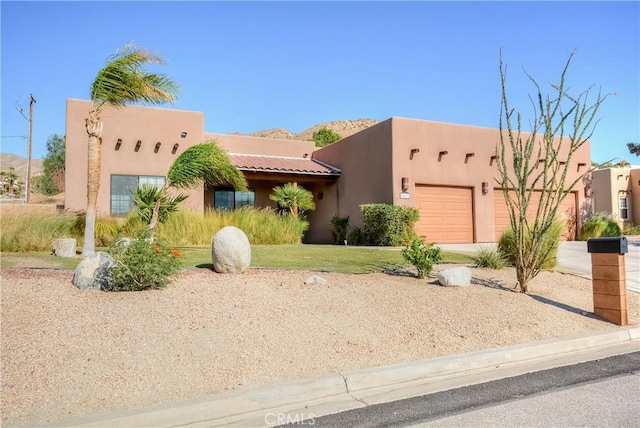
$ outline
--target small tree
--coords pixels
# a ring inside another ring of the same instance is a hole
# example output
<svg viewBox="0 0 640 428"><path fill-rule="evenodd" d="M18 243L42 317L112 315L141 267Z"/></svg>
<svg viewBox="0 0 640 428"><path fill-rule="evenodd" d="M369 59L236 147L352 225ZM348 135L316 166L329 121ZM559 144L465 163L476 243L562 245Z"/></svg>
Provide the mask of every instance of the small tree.
<svg viewBox="0 0 640 428"><path fill-rule="evenodd" d="M325 127L318 130L313 133L312 139L317 147L324 147L333 143L341 139L342 137L334 131Z"/></svg>
<svg viewBox="0 0 640 428"><path fill-rule="evenodd" d="M565 85L567 72L574 53L572 51L565 65L558 85L552 85L553 95L544 95L537 81L527 73L529 79L537 89L536 99L532 101L535 115L530 124L531 132L526 135L522 133L521 115L510 106L507 95L506 70L500 54L500 71L502 94L500 121L500 139L497 149L499 177L497 181L503 190L510 218L510 225L514 235L515 254L514 261L519 291L527 293L529 281L535 277L542 268L542 261L547 259L547 253L554 250L554 246L545 246L545 237L551 229L560 204L582 177L568 183L567 177L573 154L590 139L597 123L596 114L605 97L599 92L593 104L588 103L589 89L575 97L569 94ZM528 219L528 209L536 188L542 189L539 204L533 220ZM561 161L559 156L562 150L567 157ZM507 146L511 152L507 158ZM544 159L543 163L539 165L539 159Z"/></svg>
<svg viewBox="0 0 640 428"><path fill-rule="evenodd" d="M64 191L65 165L65 137L54 134L48 138L46 143L47 149L47 154L43 161L43 174L37 182L37 187L40 193L47 195L54 195Z"/></svg>
<svg viewBox="0 0 640 428"><path fill-rule="evenodd" d="M627 145L628 148L630 153L636 155L636 156L640 156L640 143L636 143L631 142L627 143Z"/></svg>
<svg viewBox="0 0 640 428"><path fill-rule="evenodd" d="M105 105L120 108L129 103L142 102L155 105L174 102L178 87L174 81L163 75L149 71L149 66L164 65L163 58L145 49L135 46L130 43L110 57L104 67L98 73L91 86L91 108L85 121L85 126L88 137L88 182L86 219L82 253L84 257L95 253L95 234L96 210L101 171L101 151L103 124L100 116Z"/></svg>
<svg viewBox="0 0 640 428"><path fill-rule="evenodd" d="M273 189L273 193L269 197L270 199L278 203L279 206L289 210L291 214L294 218L298 218L299 214L302 212L315 209L315 204L313 200L313 194L309 191L300 186L291 183L287 183L283 186L278 186Z"/></svg>
<svg viewBox="0 0 640 428"><path fill-rule="evenodd" d="M203 184L208 187L223 185L229 185L240 191L247 191L247 183L244 176L230 161L227 153L216 144L214 140L211 140L191 147L186 150L172 163L167 174L167 178L163 186L156 194L156 200L150 222L149 227L152 231L160 219L161 207L169 200L168 189L192 189ZM185 197L179 196L178 202L182 201Z"/></svg>

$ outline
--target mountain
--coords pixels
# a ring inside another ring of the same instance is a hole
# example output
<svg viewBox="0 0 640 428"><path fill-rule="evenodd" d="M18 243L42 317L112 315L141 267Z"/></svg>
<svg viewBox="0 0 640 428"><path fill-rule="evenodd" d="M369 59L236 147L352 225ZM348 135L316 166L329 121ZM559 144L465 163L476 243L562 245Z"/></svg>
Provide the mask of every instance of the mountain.
<svg viewBox="0 0 640 428"><path fill-rule="evenodd" d="M311 141L313 133L323 128L327 128L337 133L343 138L347 137L363 130L377 123L377 121L370 119L358 119L354 120L344 120L327 122L316 125L297 134L295 134L283 128L276 128L252 133L248 135L268 138L291 139L306 141Z"/></svg>
<svg viewBox="0 0 640 428"><path fill-rule="evenodd" d="M16 175L20 177L25 177L26 175L27 159L18 155L7 153L0 153L0 171L8 171L10 167L14 167ZM36 159L32 158L30 175L33 176L42 174L43 170L43 159Z"/></svg>

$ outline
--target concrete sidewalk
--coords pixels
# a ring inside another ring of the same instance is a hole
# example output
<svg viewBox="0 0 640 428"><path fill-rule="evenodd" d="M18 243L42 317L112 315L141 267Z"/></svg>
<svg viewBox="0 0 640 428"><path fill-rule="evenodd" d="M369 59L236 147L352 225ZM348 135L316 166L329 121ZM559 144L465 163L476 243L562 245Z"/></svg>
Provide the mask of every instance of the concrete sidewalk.
<svg viewBox="0 0 640 428"><path fill-rule="evenodd" d="M98 426L121 427L262 427L294 422L376 404L414 397L479 383L640 350L640 326L616 328L518 345L508 346L470 353L453 355L394 365L341 373L269 386L223 393L191 400L146 407L87 417L45 425L51 427L94 427Z"/></svg>

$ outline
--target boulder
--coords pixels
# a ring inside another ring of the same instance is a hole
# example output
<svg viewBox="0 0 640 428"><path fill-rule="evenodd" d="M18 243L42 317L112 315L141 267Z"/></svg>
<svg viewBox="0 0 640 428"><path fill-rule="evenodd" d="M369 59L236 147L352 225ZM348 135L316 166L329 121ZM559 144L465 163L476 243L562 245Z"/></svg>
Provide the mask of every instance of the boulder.
<svg viewBox="0 0 640 428"><path fill-rule="evenodd" d="M73 277L72 282L75 286L81 289L99 289L108 290L112 288L113 279L111 273L112 266L115 266L115 260L107 252L98 252L90 256L85 257L78 266Z"/></svg>
<svg viewBox="0 0 640 428"><path fill-rule="evenodd" d="M465 287L470 285L471 281L471 271L468 267L462 266L443 270L438 273L438 279L441 285L446 286L452 286Z"/></svg>
<svg viewBox="0 0 640 428"><path fill-rule="evenodd" d="M326 285L327 281L323 278L317 275L312 275L305 280L305 285Z"/></svg>
<svg viewBox="0 0 640 428"><path fill-rule="evenodd" d="M76 257L76 239L70 238L62 238L54 240L53 249L53 254L58 257Z"/></svg>
<svg viewBox="0 0 640 428"><path fill-rule="evenodd" d="M219 273L244 273L249 269L251 261L251 249L249 241L245 233L241 230L233 226L227 226L218 231L213 238L212 243L212 261L215 271Z"/></svg>

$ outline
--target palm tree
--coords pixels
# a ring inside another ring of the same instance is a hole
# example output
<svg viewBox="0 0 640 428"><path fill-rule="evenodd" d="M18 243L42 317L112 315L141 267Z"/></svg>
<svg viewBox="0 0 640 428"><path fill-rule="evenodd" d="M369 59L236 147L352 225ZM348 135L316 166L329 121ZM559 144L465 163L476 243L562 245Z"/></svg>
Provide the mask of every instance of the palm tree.
<svg viewBox="0 0 640 428"><path fill-rule="evenodd" d="M305 211L315 209L315 204L313 200L313 195L311 192L296 184L287 183L283 186L278 186L273 189L273 193L269 197L270 199L277 202L280 207L288 209L294 218L298 218L299 210Z"/></svg>
<svg viewBox="0 0 640 428"><path fill-rule="evenodd" d="M183 189L191 189L203 184L209 187L224 185L229 185L240 191L247 191L247 183L244 176L230 161L226 152L218 146L214 140L206 142L190 147L177 157L170 167L167 175L167 179L158 194L149 228L153 230L157 224L161 205L164 199L168 198L167 194L168 188Z"/></svg>
<svg viewBox="0 0 640 428"><path fill-rule="evenodd" d="M85 123L88 136L88 197L83 249L82 254L86 256L95 253L95 230L96 208L101 168L101 147L103 124L99 116L104 105L109 105L118 108L123 107L128 103L142 102L152 104L174 103L177 87L175 82L161 74L151 73L145 68L149 65L164 65L164 60L159 56L147 50L129 44L109 58L104 68L100 70L91 86L91 96L92 106Z"/></svg>

